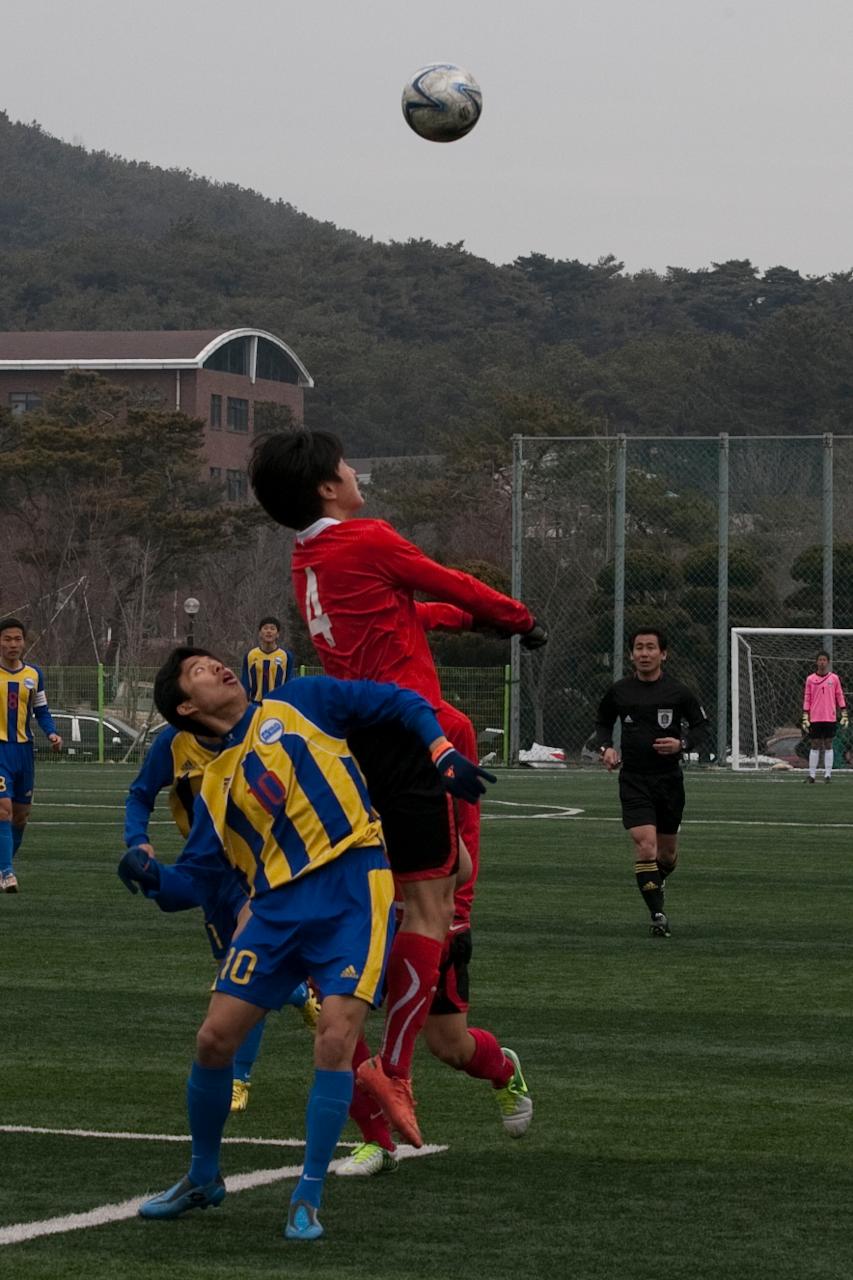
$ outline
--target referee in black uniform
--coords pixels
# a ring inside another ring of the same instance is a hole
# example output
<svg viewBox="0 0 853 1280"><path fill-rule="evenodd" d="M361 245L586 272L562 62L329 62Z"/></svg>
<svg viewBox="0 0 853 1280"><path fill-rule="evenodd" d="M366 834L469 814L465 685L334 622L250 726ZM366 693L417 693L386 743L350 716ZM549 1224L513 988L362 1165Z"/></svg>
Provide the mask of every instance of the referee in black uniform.
<svg viewBox="0 0 853 1280"><path fill-rule="evenodd" d="M611 740L616 719L622 722L622 755L619 787L623 824L633 840L636 881L651 915L651 935L659 937L670 937L669 921L663 909L665 879L674 872L677 861L677 837L685 802L681 758L682 752L706 744L708 720L695 694L663 670L667 654L666 635L658 628L637 629L630 637L630 652L635 674L614 683L601 700L597 715L595 741L605 766L611 771L620 765L620 757Z"/></svg>

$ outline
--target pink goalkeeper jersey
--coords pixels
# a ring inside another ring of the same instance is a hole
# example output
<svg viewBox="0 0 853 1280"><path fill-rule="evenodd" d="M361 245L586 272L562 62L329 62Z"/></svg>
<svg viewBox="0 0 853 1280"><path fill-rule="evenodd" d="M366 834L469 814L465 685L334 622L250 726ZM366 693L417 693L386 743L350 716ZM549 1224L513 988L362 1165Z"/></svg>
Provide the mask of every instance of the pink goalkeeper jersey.
<svg viewBox="0 0 853 1280"><path fill-rule="evenodd" d="M803 709L808 713L810 721L820 723L834 723L836 719L836 709L846 707L844 695L839 677L833 671L822 676L814 672L806 678L804 689Z"/></svg>

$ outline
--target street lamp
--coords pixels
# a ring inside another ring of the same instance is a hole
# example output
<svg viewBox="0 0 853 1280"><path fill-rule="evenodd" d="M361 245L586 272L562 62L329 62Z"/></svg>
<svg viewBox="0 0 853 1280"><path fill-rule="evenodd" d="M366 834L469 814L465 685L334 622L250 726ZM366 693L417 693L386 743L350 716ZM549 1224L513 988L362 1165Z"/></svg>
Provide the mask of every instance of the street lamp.
<svg viewBox="0 0 853 1280"><path fill-rule="evenodd" d="M194 647L194 621L195 615L200 611L200 601L193 597L187 597L183 603L183 609L187 617L187 644L190 648Z"/></svg>

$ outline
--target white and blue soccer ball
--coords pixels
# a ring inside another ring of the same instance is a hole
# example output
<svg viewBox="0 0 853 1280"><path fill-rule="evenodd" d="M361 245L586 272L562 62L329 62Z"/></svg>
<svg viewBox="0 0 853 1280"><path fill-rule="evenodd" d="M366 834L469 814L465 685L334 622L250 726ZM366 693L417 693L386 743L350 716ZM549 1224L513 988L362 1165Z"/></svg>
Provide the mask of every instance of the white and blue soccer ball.
<svg viewBox="0 0 853 1280"><path fill-rule="evenodd" d="M462 138L473 129L480 117L482 109L482 94L479 86L469 71L450 63L433 63L418 70L404 87L402 97L402 111L407 124L420 136L432 142L451 142Z"/></svg>

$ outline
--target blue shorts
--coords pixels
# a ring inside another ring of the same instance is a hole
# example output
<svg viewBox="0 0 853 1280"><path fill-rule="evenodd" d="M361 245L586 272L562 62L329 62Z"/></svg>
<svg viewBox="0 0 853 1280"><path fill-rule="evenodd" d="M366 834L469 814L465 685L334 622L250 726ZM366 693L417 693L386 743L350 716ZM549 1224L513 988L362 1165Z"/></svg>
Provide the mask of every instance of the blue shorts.
<svg viewBox="0 0 853 1280"><path fill-rule="evenodd" d="M280 1009L297 985L310 976L325 997L332 995L356 996L374 1007L382 1001L384 974L394 930L394 879L383 848L351 849L335 860L253 900L251 917L230 948L215 984L215 991L233 996L265 1009Z"/></svg>
<svg viewBox="0 0 853 1280"><path fill-rule="evenodd" d="M18 804L27 805L33 801L35 750L30 741L25 743L0 743L0 799L9 799Z"/></svg>

